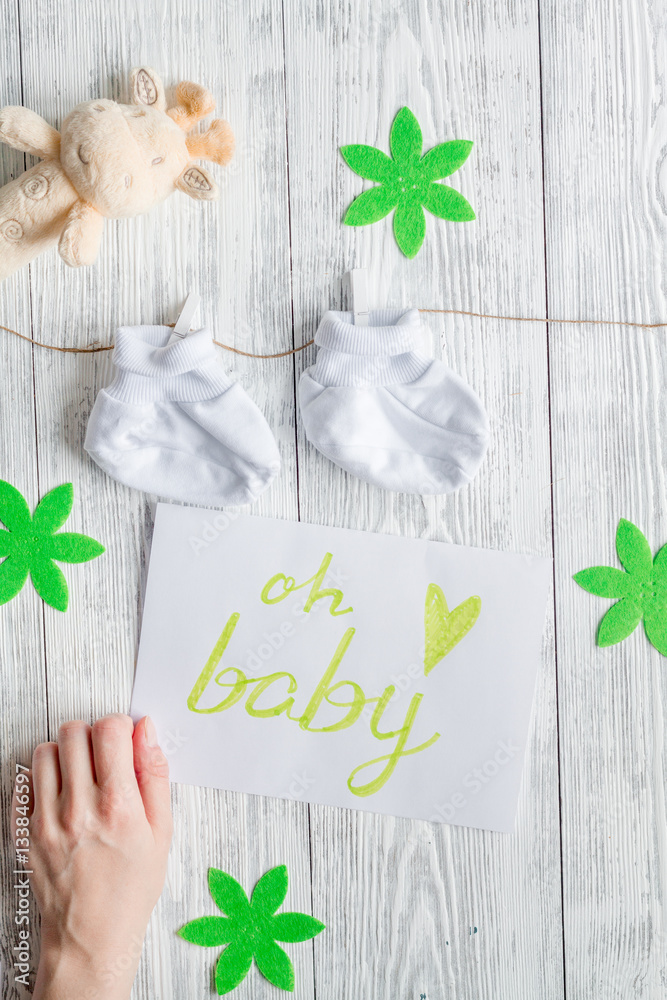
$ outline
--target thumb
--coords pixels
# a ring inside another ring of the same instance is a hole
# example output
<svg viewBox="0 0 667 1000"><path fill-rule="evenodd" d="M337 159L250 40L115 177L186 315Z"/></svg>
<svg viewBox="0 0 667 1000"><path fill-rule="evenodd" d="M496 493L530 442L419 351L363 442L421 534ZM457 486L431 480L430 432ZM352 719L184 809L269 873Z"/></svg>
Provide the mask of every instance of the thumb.
<svg viewBox="0 0 667 1000"><path fill-rule="evenodd" d="M135 725L133 737L134 768L139 789L143 802L146 816L156 838L161 841L170 843L172 832L172 819L170 801L169 769L167 759L157 742L157 735L152 721L147 715Z"/></svg>

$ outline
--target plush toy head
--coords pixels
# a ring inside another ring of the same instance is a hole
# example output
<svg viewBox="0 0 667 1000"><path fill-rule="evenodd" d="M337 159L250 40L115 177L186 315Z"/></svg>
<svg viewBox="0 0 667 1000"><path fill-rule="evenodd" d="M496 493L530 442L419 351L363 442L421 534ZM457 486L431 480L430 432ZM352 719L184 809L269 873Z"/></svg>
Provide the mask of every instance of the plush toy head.
<svg viewBox="0 0 667 1000"><path fill-rule="evenodd" d="M5 277L56 240L62 257L73 266L92 262L96 256L104 219L140 215L178 189L198 200L213 200L219 193L213 177L194 161L205 159L224 165L233 157L234 137L228 122L215 119L206 131L189 134L192 128L215 107L211 92L194 83L181 83L177 89L176 106L168 110L163 84L153 69L139 68L131 76L132 103L126 106L103 98L78 105L64 121L60 135L33 112L15 106L0 110L0 140L47 160L0 190L0 278Z"/></svg>
<svg viewBox="0 0 667 1000"><path fill-rule="evenodd" d="M187 138L187 132L200 118L213 111L214 99L206 89L195 84L182 84L177 90L177 106L167 112L163 84L153 71L143 68L132 73L132 105L121 105L109 100L97 100L78 105L64 121L61 132L61 163L69 179L81 197L91 204L103 215L110 218L136 216L161 201L178 188L194 198L209 200L217 196L217 185L204 169L193 164L194 159L210 159L224 166L233 156L234 140L231 129L226 122L216 120L206 133Z"/></svg>

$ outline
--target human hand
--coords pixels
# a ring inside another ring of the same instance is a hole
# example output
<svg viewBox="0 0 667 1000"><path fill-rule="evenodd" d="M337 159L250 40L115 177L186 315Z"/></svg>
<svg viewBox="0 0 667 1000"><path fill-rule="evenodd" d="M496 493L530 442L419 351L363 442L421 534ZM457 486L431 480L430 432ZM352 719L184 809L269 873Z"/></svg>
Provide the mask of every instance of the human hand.
<svg viewBox="0 0 667 1000"><path fill-rule="evenodd" d="M162 891L172 831L167 759L158 746L152 722L146 717L134 727L129 716L111 715L98 721L92 728L83 722L68 722L60 728L58 743L43 743L35 749L32 765L33 809L30 821L29 867L32 871L31 881L42 918L41 954L33 1000L128 1000L132 987L150 914Z"/></svg>

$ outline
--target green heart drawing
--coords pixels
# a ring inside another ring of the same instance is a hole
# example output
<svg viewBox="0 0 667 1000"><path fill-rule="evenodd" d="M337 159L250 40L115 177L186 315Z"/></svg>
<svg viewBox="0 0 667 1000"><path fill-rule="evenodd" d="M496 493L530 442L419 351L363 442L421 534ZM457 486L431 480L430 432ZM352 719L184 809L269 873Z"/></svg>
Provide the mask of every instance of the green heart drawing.
<svg viewBox="0 0 667 1000"><path fill-rule="evenodd" d="M424 672L426 676L465 636L475 625L481 610L481 599L478 595L469 597L450 612L442 589L436 584L430 583L427 589L424 614L425 638Z"/></svg>

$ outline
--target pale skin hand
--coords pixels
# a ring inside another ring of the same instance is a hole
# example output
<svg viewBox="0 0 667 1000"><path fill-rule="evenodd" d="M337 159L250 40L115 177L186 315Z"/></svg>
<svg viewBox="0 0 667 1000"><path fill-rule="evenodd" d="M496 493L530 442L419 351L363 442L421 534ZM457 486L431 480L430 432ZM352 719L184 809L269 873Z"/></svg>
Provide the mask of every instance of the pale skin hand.
<svg viewBox="0 0 667 1000"><path fill-rule="evenodd" d="M130 994L149 917L163 887L172 830L167 760L158 746L152 721L143 718L134 728L129 716L113 715L99 720L92 728L83 722L70 722L61 727L57 743L40 744L33 754L32 777L34 802L30 825L29 867L33 872L31 881L41 914L42 935L40 960L33 1000L127 1000Z"/></svg>

